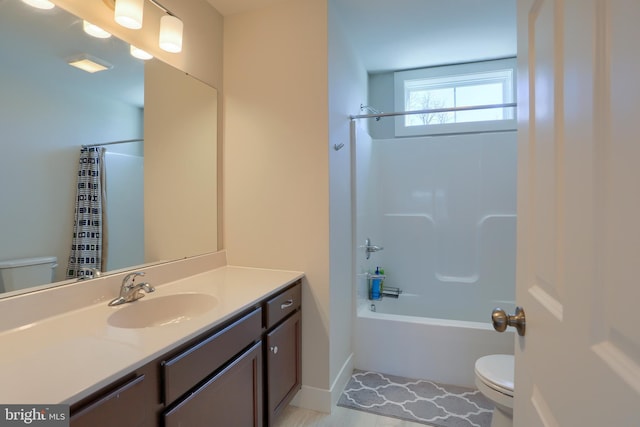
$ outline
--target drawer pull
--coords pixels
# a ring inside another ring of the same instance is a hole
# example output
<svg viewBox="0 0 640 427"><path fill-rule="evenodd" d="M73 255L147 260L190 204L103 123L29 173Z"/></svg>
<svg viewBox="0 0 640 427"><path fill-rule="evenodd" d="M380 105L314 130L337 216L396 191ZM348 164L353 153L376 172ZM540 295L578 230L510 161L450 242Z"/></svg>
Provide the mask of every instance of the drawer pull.
<svg viewBox="0 0 640 427"><path fill-rule="evenodd" d="M270 349L273 354L277 354L278 350L278 347L276 346L271 346Z"/></svg>
<svg viewBox="0 0 640 427"><path fill-rule="evenodd" d="M294 302L293 299L290 299L281 304L281 309L285 309L290 307L292 306Z"/></svg>

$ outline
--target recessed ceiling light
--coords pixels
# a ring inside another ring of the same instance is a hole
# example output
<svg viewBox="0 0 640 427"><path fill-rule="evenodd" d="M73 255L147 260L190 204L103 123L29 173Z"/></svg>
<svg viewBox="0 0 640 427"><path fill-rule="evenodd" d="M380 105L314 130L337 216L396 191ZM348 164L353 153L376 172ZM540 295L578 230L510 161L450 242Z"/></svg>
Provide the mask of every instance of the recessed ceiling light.
<svg viewBox="0 0 640 427"><path fill-rule="evenodd" d="M105 61L95 57L86 54L82 54L71 58L67 61L69 65L73 66L87 72L92 73L108 70L114 67Z"/></svg>

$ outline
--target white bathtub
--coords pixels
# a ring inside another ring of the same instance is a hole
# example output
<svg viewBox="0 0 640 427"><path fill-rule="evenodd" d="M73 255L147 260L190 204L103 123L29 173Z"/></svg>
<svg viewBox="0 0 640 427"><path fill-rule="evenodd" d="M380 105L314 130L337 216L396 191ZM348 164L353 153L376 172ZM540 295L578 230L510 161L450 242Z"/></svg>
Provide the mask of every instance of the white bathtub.
<svg viewBox="0 0 640 427"><path fill-rule="evenodd" d="M355 325L355 368L419 379L425 379L447 384L474 387L474 363L479 357L490 354L514 354L514 335L512 331L501 333L494 331L490 321L478 322L419 317L384 313L384 305L389 305L397 312L403 301L411 302L412 298L402 297L398 299L385 298L381 301L359 300ZM376 312L369 310L372 303L376 304ZM486 315L490 320L490 309Z"/></svg>

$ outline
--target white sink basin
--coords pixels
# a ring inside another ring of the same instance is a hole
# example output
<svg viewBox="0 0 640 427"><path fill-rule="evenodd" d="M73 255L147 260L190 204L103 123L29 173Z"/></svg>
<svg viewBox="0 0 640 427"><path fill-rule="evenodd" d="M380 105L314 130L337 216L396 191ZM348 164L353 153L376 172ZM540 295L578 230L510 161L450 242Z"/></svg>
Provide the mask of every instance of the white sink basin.
<svg viewBox="0 0 640 427"><path fill-rule="evenodd" d="M143 328L180 323L208 312L218 304L218 299L211 295L196 293L183 293L170 295L149 299L143 299L126 304L108 317L108 323L112 326L122 328Z"/></svg>

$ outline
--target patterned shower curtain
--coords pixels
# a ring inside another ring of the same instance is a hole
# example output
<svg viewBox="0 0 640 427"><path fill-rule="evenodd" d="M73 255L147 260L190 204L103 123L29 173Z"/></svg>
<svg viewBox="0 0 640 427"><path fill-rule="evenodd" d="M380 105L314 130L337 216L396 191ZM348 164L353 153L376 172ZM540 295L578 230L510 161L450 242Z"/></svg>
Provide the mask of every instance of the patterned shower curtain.
<svg viewBox="0 0 640 427"><path fill-rule="evenodd" d="M79 167L77 179L77 190L72 245L67 270L67 278L78 278L93 277L95 271L101 271L106 262L106 178L104 165L105 147L83 147L80 152Z"/></svg>

